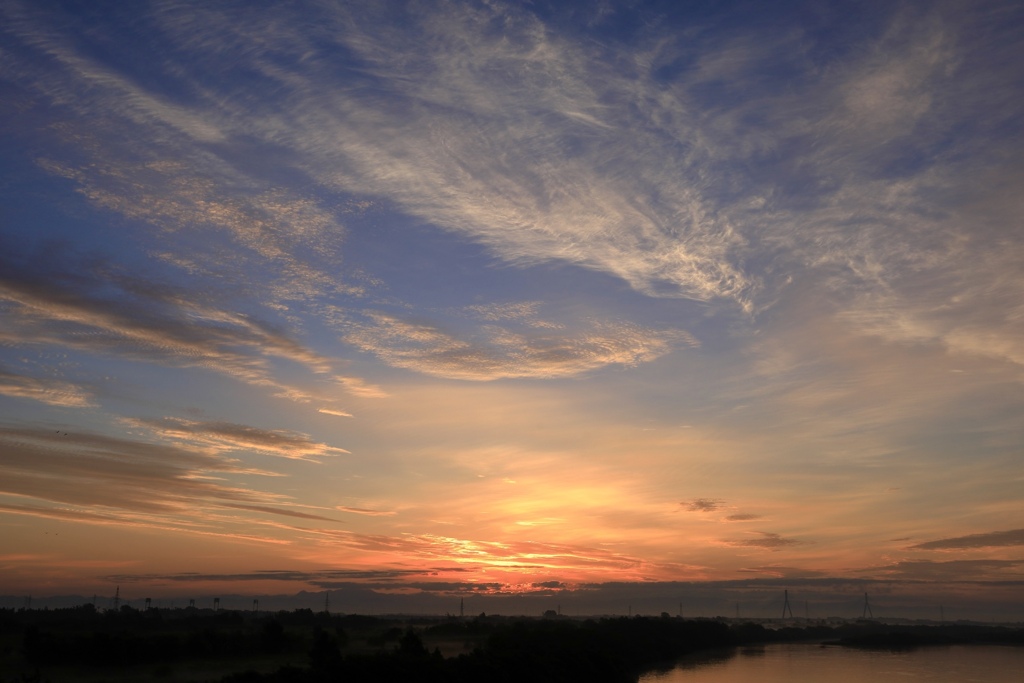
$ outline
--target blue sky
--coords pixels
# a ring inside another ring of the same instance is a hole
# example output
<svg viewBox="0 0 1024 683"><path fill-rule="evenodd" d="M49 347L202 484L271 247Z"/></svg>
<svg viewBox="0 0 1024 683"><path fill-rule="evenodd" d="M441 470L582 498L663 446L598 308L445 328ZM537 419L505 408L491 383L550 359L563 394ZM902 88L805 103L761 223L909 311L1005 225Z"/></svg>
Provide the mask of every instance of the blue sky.
<svg viewBox="0 0 1024 683"><path fill-rule="evenodd" d="M826 586L835 605L869 587L921 607L954 593L983 614L1018 610L1024 538L1021 459L1024 442L1024 243L1021 239L1021 11L1014 2L702 3L4 2L0 32L0 416L0 555L9 593L103 592L121 583L156 596L202 590L268 592L333 589L396 599L581 595L677 594L680 581L732 600L722 586Z"/></svg>

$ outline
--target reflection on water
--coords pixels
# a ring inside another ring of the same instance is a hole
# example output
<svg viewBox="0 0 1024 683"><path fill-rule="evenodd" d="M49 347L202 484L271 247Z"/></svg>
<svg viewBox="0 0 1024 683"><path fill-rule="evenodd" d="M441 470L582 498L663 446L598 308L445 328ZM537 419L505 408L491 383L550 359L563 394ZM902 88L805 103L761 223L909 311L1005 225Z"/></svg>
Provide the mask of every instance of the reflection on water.
<svg viewBox="0 0 1024 683"><path fill-rule="evenodd" d="M882 681L925 681L941 683L1020 683L1024 678L1024 648L989 646L926 647L902 652L873 651L831 646L804 644L787 644L744 648L735 651L708 653L683 659L672 669L652 672L640 677L641 683L788 683L795 681L814 681L818 683L878 683Z"/></svg>

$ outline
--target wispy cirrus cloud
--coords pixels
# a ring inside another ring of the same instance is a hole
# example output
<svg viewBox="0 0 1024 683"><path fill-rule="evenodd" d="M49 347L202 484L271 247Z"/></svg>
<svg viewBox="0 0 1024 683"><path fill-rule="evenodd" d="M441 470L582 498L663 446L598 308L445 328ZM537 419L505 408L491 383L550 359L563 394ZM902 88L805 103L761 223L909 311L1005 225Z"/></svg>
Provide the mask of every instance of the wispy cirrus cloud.
<svg viewBox="0 0 1024 683"><path fill-rule="evenodd" d="M359 294L359 287L345 284L319 267L310 255L335 257L344 231L338 219L343 211L327 210L316 197L273 181L257 170L266 164L238 164L246 153L233 145L232 137L241 131L201 96L182 103L150 86L174 75L151 73L151 84L95 57L87 42L71 38L60 30L68 18L60 8L50 7L46 12L14 1L4 6L5 32L18 47L4 55L11 82L19 85L26 103L41 97L55 106L39 116L53 124L54 133L67 147L36 159L41 168L77 183L79 192L100 207L168 233L203 235L203 249L153 249L153 255L191 273L251 286L258 283L246 277L247 270L263 266L265 277L257 284L275 305L327 293ZM196 95L202 88L194 84L185 87ZM116 23L125 17L115 12L109 18ZM233 244L227 249L221 237ZM82 126L82 117L92 122Z"/></svg>
<svg viewBox="0 0 1024 683"><path fill-rule="evenodd" d="M989 532L949 538L940 539L914 544L909 548L924 550L953 550L976 549L996 547L1024 546L1024 528L1005 531Z"/></svg>
<svg viewBox="0 0 1024 683"><path fill-rule="evenodd" d="M979 295L1001 274L1018 270L1021 258L965 238L967 216L948 201L935 208L935 196L963 197L963 167L998 142L992 134L1014 113L1001 89L956 76L968 68L992 86L1006 76L1005 67L984 69L967 46L1001 37L987 11L895 9L876 22L877 34L861 37L861 48L819 69L821 46L809 30L777 34L747 24L711 39L674 40L650 26L646 51L625 54L557 34L524 7L496 3L483 7L408 8L399 24L387 9L305 8L319 17L311 31L294 31L297 8L274 8L277 21L261 22L227 8L207 8L185 15L166 7L151 16L172 51L186 49L199 63L227 74L243 68L249 80L233 96L215 97L200 86L202 78L185 64L171 74L154 65L153 82L173 84L194 95L180 103L89 58L41 14L18 5L8 29L26 48L43 51L62 68L30 80L51 97L83 110L125 111L130 124L161 142L170 157L129 172L112 162L111 168L138 187L163 189L144 202L127 189L94 189L95 201L154 223L220 225L289 282L311 282L307 297L342 285L296 253L294 241L316 236L310 252L337 247L336 217L312 200L270 188L256 173L245 174L221 141L269 148L331 193L388 199L411 215L483 242L509 263L559 260L614 274L646 294L706 298L727 297L759 310L772 304L792 277L810 271L826 276L834 293L861 297L850 314L891 336L900 336L901 321L927 328L954 347L1020 357L1013 314L969 326L935 324L941 301L917 285L942 273L952 281L976 282ZM359 64L343 66L347 88L337 89L338 63L321 54L327 47L355 54ZM768 88L763 64L778 64L791 76L791 89ZM245 97L247 89L268 86L279 95L272 100ZM999 268L977 267L978 256L999 257ZM76 170L55 166L52 171L76 176L84 186L92 182ZM211 175L187 178L176 169L205 168ZM978 310L981 297L959 293L964 305ZM501 42L487 38L494 24L503 25ZM953 134L970 124L969 141ZM249 46L273 44L273 55ZM90 83L89 97L73 97Z"/></svg>
<svg viewBox="0 0 1024 683"><path fill-rule="evenodd" d="M346 506L337 506L336 509L343 512L360 515L371 516L392 516L398 513L391 510L379 510Z"/></svg>
<svg viewBox="0 0 1024 683"><path fill-rule="evenodd" d="M958 262L943 252L958 241L924 206L959 173L954 154L919 163L930 148L959 144L950 135L987 101L987 119L973 129L980 137L1012 111L996 90L955 78L968 64L963 50L993 30L985 11L894 9L858 50L823 71L816 60L825 48L801 30L779 36L747 25L713 41L699 37L683 42L649 29L647 51L626 54L559 35L524 7L496 3L483 7L408 8L399 24L387 9L336 7L304 8L319 17L310 31L294 31L297 8L273 8L278 21L262 22L227 8L204 8L186 16L166 8L153 15L171 49L187 49L201 63L227 74L243 68L254 86L271 86L280 95L272 101L247 99L245 86L234 96L216 98L200 88L201 77L187 68L152 75L195 94L179 104L86 57L40 15L21 6L9 31L63 66L60 75L44 74L38 87L79 107L123 111L133 127L171 131L159 137L179 155L202 157L204 168L224 168L211 182L222 187L259 184L232 167L227 150L211 153L209 144L246 138L270 147L330 191L390 199L410 214L482 241L510 263L560 260L615 274L646 294L751 300L776 277L751 265L754 249L765 250L784 270L825 269L840 286L855 284L881 292L912 264L914 271ZM332 215L298 199L287 207L239 214L190 181L152 206L180 206L178 225L224 216L241 242L251 244L268 261L291 256L274 241L331 230ZM347 88L337 90L338 63L320 56L326 47L350 51L359 61L345 71ZM767 61L787 69L794 87L770 90L761 70ZM501 41L488 38L494 24L503 25ZM90 83L91 97L69 96ZM274 44L273 55L249 47ZM173 188L175 183L153 182L144 186ZM895 219L906 231L885 230Z"/></svg>
<svg viewBox="0 0 1024 683"><path fill-rule="evenodd" d="M822 572L799 567L776 565L768 565L762 566L739 569L739 573L749 573L762 575L775 578L800 579L807 579L821 577L825 576Z"/></svg>
<svg viewBox="0 0 1024 683"><path fill-rule="evenodd" d="M335 376L334 379L349 393L354 396L362 398L386 398L389 394L380 387L368 382L361 378L349 376Z"/></svg>
<svg viewBox="0 0 1024 683"><path fill-rule="evenodd" d="M763 518L761 515L746 513L737 513L735 514L731 514L726 517L726 521L736 522L755 521Z"/></svg>
<svg viewBox="0 0 1024 683"><path fill-rule="evenodd" d="M720 509L725 502L719 499L699 498L691 501L685 501L681 503L688 511L695 512L712 512Z"/></svg>
<svg viewBox="0 0 1024 683"><path fill-rule="evenodd" d="M30 399L54 406L80 408L91 407L96 405L91 393L82 387L72 383L52 378L39 378L7 371L0 367L0 394L8 396Z"/></svg>
<svg viewBox="0 0 1024 683"><path fill-rule="evenodd" d="M923 581L962 581L971 582L1024 580L1024 560L983 559L975 560L955 560L942 562L929 560L905 560L882 566L867 568L859 571L898 580Z"/></svg>
<svg viewBox="0 0 1024 683"><path fill-rule="evenodd" d="M282 21L262 25L223 7L198 10L202 20L165 9L152 17L177 50L186 47L204 63L231 70L222 55L254 43L275 43L284 61L247 49L245 71L263 84L276 84L282 100L259 103L205 95L195 72L153 73L158 81L185 81L193 97L181 104L87 56L88 52L50 27L53 19L23 7L14 7L8 29L26 49L44 53L59 68L25 78L26 86L83 114L89 111L119 112L124 123L149 135L166 154L126 168L144 149L129 147L99 170L107 179L99 184L70 167L53 166L54 171L77 177L87 195L103 206L156 223L221 225L265 258L308 270L308 264L292 261L281 245L307 231L306 226L330 226L333 217L292 199L285 212L268 209L256 177L239 175L230 164L230 143L245 137L288 150L283 157L329 189L357 195L389 197L407 212L485 242L506 260L521 263L562 260L616 274L643 291L698 297L739 296L749 285L729 255L742 241L699 192L701 156L691 142L654 126L622 128L622 119L601 100L634 100L635 74L608 80L608 70L590 70L585 63L595 57L581 46L553 38L535 17L511 5L484 8L444 7L411 11L405 25L388 22L388 13L341 7L307 9L320 14L315 36L287 28L295 17L287 7L274 10ZM362 64L351 72L354 82L384 87L391 98L417 105L396 108L356 85L342 95L322 86L337 79L337 69L319 60L299 59L320 40L352 52ZM247 191L251 205L222 201L211 188L230 186ZM667 169L644 160L667 146L679 153ZM557 141L560 136L587 142L596 152L581 156ZM496 42L485 37L487 24L503 21L507 39ZM184 170L184 164L217 172L200 177ZM423 38L435 49L405 51ZM668 194L663 186L670 174L679 177ZM503 165L494 165L495 150L501 150ZM532 101L532 113L521 110L523 101Z"/></svg>
<svg viewBox="0 0 1024 683"><path fill-rule="evenodd" d="M760 548L776 551L786 547L797 545L805 542L797 539L784 537L777 533L756 531L758 532L751 532L758 536L754 538L747 538L723 540L722 542L726 545L734 547Z"/></svg>
<svg viewBox="0 0 1024 683"><path fill-rule="evenodd" d="M274 581L313 583L328 581L346 581L363 583L400 581L407 582L416 577L426 577L442 572L446 574L464 572L462 567L431 567L420 569L382 569L378 570L356 569L329 569L313 571L291 570L264 570L242 573L204 573L142 574L118 574L105 577L108 581L128 583L147 582L156 580L189 583L200 582L225 582Z"/></svg>
<svg viewBox="0 0 1024 683"><path fill-rule="evenodd" d="M314 373L328 372L331 361L299 343L273 325L222 306L193 291L124 273L110 264L84 263L55 248L50 253L24 254L11 247L0 256L0 301L6 302L4 339L9 343L28 346L49 345L76 349L92 353L129 358L166 365L201 367L256 385L266 386L302 400L309 400L304 392L276 382L268 357L294 361Z"/></svg>
<svg viewBox="0 0 1024 683"><path fill-rule="evenodd" d="M122 157L109 158L118 148L107 149L87 172L47 158L38 162L47 171L79 183L82 193L98 206L170 233L193 232L205 238L203 250L154 250L153 256L190 274L233 283L246 282L248 269L262 266L267 278L257 283L270 303L279 308L326 294L359 295L362 287L342 282L314 265L323 257L333 253L345 234L334 215L321 208L315 200L268 186L251 177L241 176L222 160L207 156L199 161L191 158L197 151L187 148L163 150L168 158L156 157L142 165L134 161L135 149L123 150ZM192 169L198 166L208 170L206 175L197 175Z"/></svg>
<svg viewBox="0 0 1024 683"><path fill-rule="evenodd" d="M275 570L266 570L241 573L200 573L146 574L118 573L102 577L106 581L123 584L164 582L189 584L206 583L255 583L278 582L305 584L322 589L340 589L367 590L383 592L424 593L442 595L516 595L526 593L555 593L572 589L576 586L559 581L548 581L514 585L495 581L459 581L450 579L472 571L460 566L437 566L418 569L375 569Z"/></svg>
<svg viewBox="0 0 1024 683"><path fill-rule="evenodd" d="M516 321L534 328L561 329L565 326L560 323L543 319L538 315L542 302L536 301L514 302L467 306L464 311L485 321L497 322Z"/></svg>
<svg viewBox="0 0 1024 683"><path fill-rule="evenodd" d="M249 538L253 535L239 530L248 517L229 510L329 521L327 516L293 509L299 506L286 496L230 483L225 480L240 476L273 476L277 473L251 468L245 462L192 448L86 433L8 427L0 429L0 446L5 454L0 464L0 493L21 502L4 502L4 509L17 513L103 524L118 524L207 533L240 534Z"/></svg>
<svg viewBox="0 0 1024 683"><path fill-rule="evenodd" d="M161 419L138 418L124 418L123 422L131 426L144 428L161 438L200 448L213 453L226 453L252 451L293 459L310 459L347 454L347 450L314 441L308 435L285 430L270 430L235 423L202 421L166 417Z"/></svg>
<svg viewBox="0 0 1024 683"><path fill-rule="evenodd" d="M287 546L292 543L286 539L255 533L250 529L244 530L226 523L225 519L218 520L217 524L179 517L171 517L166 515L90 507L80 508L64 506L56 507L48 505L9 503L0 502L0 511L8 514L21 515L42 519L98 526L111 526L186 535L196 538L210 537L235 542Z"/></svg>
<svg viewBox="0 0 1024 683"><path fill-rule="evenodd" d="M323 414L330 415L338 417L353 417L352 414L342 410L330 408L319 408L318 412Z"/></svg>
<svg viewBox="0 0 1024 683"><path fill-rule="evenodd" d="M389 561L432 565L440 563L452 563L469 571L486 571L494 575L503 572L513 575L524 572L558 575L599 575L607 571L638 573L643 563L638 557L593 545L512 540L506 541L482 540L432 534L413 534L389 535L352 532L344 529L323 528L315 531L322 548L317 554L328 559L355 551L387 557Z"/></svg>
<svg viewBox="0 0 1024 683"><path fill-rule="evenodd" d="M485 328L477 335L468 339L428 322L417 322L383 312L368 312L368 322L347 333L344 340L360 349L372 353L389 364L435 376L482 381L516 377L537 378L569 377L610 365L631 366L653 360L668 353L678 344L696 345L696 341L685 332L652 330L626 323L592 323L589 328L572 333L527 333L496 325Z"/></svg>
<svg viewBox="0 0 1024 683"><path fill-rule="evenodd" d="M225 502L217 504L221 507L236 510L244 510L282 516L315 521L338 522L339 520L326 516L278 506L258 505L243 503L229 503Z"/></svg>

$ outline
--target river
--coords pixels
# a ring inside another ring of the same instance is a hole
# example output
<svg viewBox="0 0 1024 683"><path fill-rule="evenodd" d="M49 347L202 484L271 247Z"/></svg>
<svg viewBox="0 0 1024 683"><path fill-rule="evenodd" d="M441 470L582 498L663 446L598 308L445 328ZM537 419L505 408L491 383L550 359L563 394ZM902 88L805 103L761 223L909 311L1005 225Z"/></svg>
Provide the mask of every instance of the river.
<svg viewBox="0 0 1024 683"><path fill-rule="evenodd" d="M644 674L639 683L799 683L805 681L817 683L884 683L892 681L926 681L938 683L1021 683L1024 679L1024 648L1007 646L930 646L907 651L890 652L811 644L782 644L739 649L734 652L685 658L671 670Z"/></svg>

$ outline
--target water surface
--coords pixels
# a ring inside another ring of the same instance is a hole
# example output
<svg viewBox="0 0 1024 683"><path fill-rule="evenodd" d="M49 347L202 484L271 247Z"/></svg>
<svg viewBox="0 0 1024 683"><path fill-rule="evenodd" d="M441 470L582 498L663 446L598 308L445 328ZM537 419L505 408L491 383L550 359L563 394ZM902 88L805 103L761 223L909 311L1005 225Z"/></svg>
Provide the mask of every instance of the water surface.
<svg viewBox="0 0 1024 683"><path fill-rule="evenodd" d="M879 683L893 681L925 681L943 683L1021 683L1024 679L1024 648L993 646L968 646L924 647L913 650L896 652L878 651L812 644L780 644L761 647L739 649L732 652L683 659L670 671L648 673L640 678L640 683L788 683L804 681L819 683Z"/></svg>

